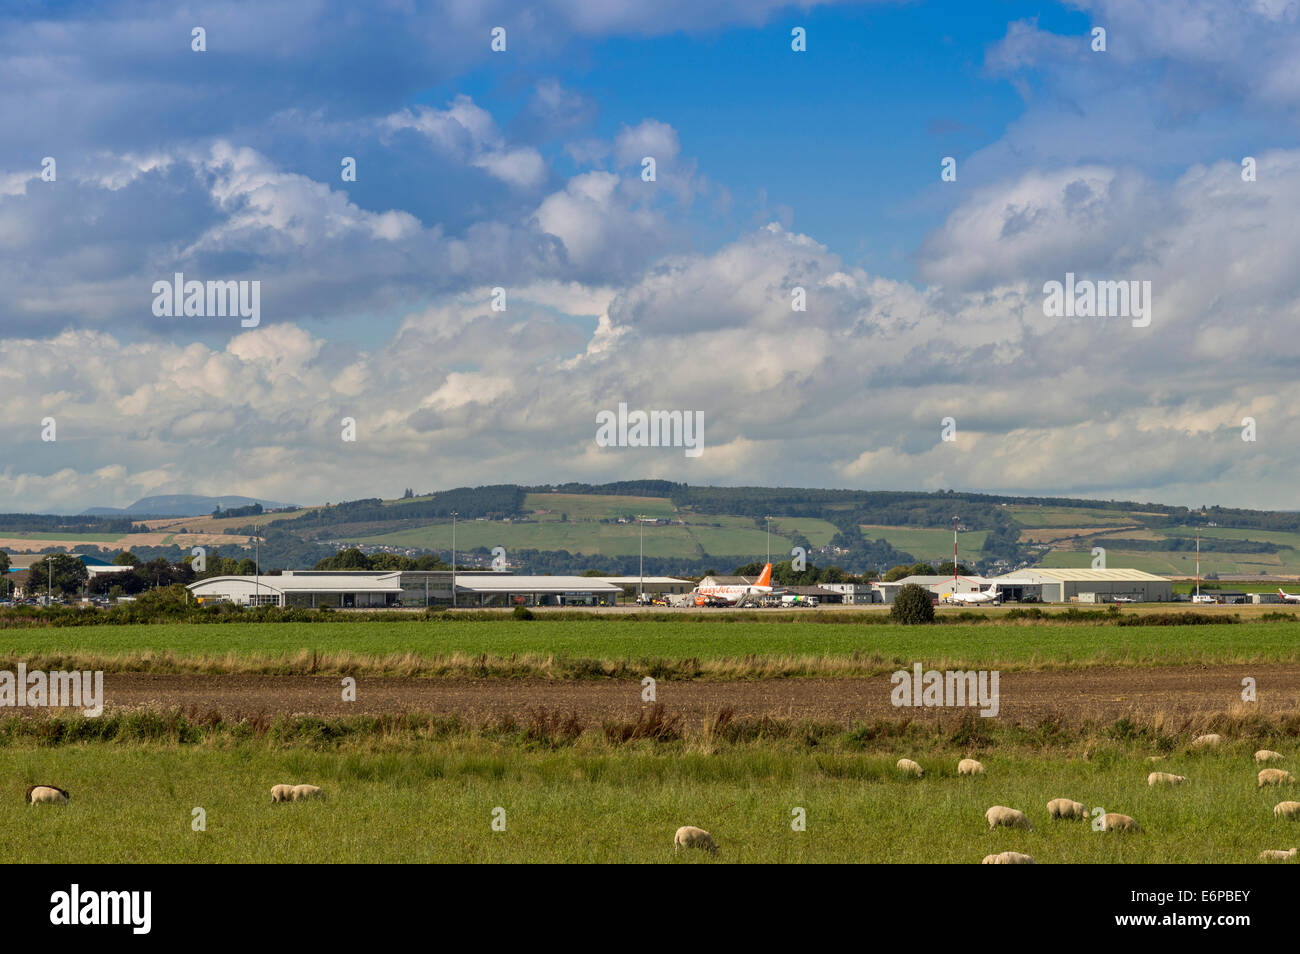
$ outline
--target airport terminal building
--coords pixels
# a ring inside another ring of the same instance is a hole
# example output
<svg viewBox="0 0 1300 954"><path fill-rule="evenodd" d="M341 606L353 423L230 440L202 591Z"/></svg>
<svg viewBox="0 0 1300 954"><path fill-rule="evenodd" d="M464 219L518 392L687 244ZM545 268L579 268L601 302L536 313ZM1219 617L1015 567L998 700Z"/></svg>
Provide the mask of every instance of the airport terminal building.
<svg viewBox="0 0 1300 954"><path fill-rule="evenodd" d="M202 604L226 602L247 606L267 605L309 608L365 608L441 606L453 604L451 571L294 571L274 575L209 577L189 585L188 589ZM524 576L486 571L456 572L454 605L469 607L506 607L516 605L614 605L623 588L596 578L569 576Z"/></svg>

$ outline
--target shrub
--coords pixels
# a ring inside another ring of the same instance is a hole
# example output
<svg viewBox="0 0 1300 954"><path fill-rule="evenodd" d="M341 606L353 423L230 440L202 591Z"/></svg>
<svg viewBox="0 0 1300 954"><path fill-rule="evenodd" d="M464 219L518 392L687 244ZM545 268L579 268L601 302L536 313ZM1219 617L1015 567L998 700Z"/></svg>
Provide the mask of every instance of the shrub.
<svg viewBox="0 0 1300 954"><path fill-rule="evenodd" d="M513 610L512 614L513 618L521 620L530 620L534 619L534 615L526 606L520 605L516 605Z"/></svg>
<svg viewBox="0 0 1300 954"><path fill-rule="evenodd" d="M932 596L929 590L915 584L905 584L899 591L891 608L890 615L892 621L906 625L932 623L935 617Z"/></svg>

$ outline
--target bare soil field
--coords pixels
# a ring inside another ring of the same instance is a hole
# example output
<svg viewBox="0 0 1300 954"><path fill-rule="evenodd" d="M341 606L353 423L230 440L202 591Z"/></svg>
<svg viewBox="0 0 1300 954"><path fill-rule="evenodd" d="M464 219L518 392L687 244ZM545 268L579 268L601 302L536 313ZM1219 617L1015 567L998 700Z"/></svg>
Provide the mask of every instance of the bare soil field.
<svg viewBox="0 0 1300 954"><path fill-rule="evenodd" d="M340 677L109 673L105 675L106 710L194 708L203 713L218 712L226 717L296 715L332 716L412 712L455 714L475 723L509 716L524 717L540 708L575 713L586 721L634 717L644 706L639 682L618 680L472 679L433 679L361 676L357 681L355 702L343 702ZM1030 724L1055 716L1072 723L1159 714L1182 717L1240 709L1242 678L1249 676L1257 681L1258 701L1250 707L1262 715L1300 710L1300 665L1240 666L1148 668L1093 668L1083 671L1006 672L1000 676L998 719ZM716 683L659 681L657 701L690 720L706 718L727 707L740 717L846 721L953 718L967 711L950 708L897 708L891 705L889 676L853 679L773 679Z"/></svg>

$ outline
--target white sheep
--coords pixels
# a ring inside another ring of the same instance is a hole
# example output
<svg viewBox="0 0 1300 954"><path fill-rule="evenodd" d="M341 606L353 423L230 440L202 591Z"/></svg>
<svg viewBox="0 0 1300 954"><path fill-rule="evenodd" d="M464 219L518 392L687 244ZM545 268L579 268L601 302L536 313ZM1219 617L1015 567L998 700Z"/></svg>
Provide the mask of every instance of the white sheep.
<svg viewBox="0 0 1300 954"><path fill-rule="evenodd" d="M718 849L710 833L697 827L691 826L683 826L676 831L674 839L674 853L683 848L698 848L716 855Z"/></svg>
<svg viewBox="0 0 1300 954"><path fill-rule="evenodd" d="M292 793L292 800L317 799L321 799L325 798L325 794L321 788L317 786L308 784L293 786Z"/></svg>
<svg viewBox="0 0 1300 954"><path fill-rule="evenodd" d="M1147 782L1149 786L1155 786L1160 784L1181 785L1187 781L1186 777L1164 772L1153 772L1148 775Z"/></svg>
<svg viewBox="0 0 1300 954"><path fill-rule="evenodd" d="M285 784L274 785L271 791L271 801L274 803L285 802L293 799L294 786Z"/></svg>
<svg viewBox="0 0 1300 954"><path fill-rule="evenodd" d="M958 765L958 775L963 776L970 775L985 774L985 767L979 761L969 758L961 759Z"/></svg>
<svg viewBox="0 0 1300 954"><path fill-rule="evenodd" d="M1141 827L1132 817L1117 813L1105 813L1104 820L1104 831L1120 831L1143 832Z"/></svg>
<svg viewBox="0 0 1300 954"><path fill-rule="evenodd" d="M900 758L896 764L896 768L909 775L919 778L924 777L924 771L920 765L911 759L905 758Z"/></svg>
<svg viewBox="0 0 1300 954"><path fill-rule="evenodd" d="M1004 851L1000 853L987 855L982 861L981 864L1036 864L1035 860L1029 855L1013 851Z"/></svg>
<svg viewBox="0 0 1300 954"><path fill-rule="evenodd" d="M1273 785L1292 784L1295 780L1291 773L1285 770L1270 768L1258 771L1258 787L1262 788L1268 785Z"/></svg>
<svg viewBox="0 0 1300 954"><path fill-rule="evenodd" d="M1254 752L1254 760L1258 763L1281 760L1285 758L1282 754L1275 751L1264 749Z"/></svg>
<svg viewBox="0 0 1300 954"><path fill-rule="evenodd" d="M26 790L25 800L33 805L38 803L57 804L63 804L69 802L70 796L68 792L55 786L33 785Z"/></svg>
<svg viewBox="0 0 1300 954"><path fill-rule="evenodd" d="M1191 746L1195 748L1216 747L1222 743L1222 736L1212 733L1199 736L1191 742Z"/></svg>
<svg viewBox="0 0 1300 954"><path fill-rule="evenodd" d="M1084 804L1065 798L1055 798L1047 803L1047 807L1050 817L1054 819L1087 819L1087 812Z"/></svg>
<svg viewBox="0 0 1300 954"><path fill-rule="evenodd" d="M1296 801L1284 801L1277 804L1274 809L1275 818L1300 818L1300 802Z"/></svg>
<svg viewBox="0 0 1300 954"><path fill-rule="evenodd" d="M1294 859L1297 854L1297 849L1293 847L1287 850L1265 850L1261 852L1259 856L1260 860L1271 861L1286 861Z"/></svg>
<svg viewBox="0 0 1300 954"><path fill-rule="evenodd" d="M1032 824L1023 812L1004 806L993 806L988 809L985 816L991 829L1001 826L1021 828L1033 830Z"/></svg>

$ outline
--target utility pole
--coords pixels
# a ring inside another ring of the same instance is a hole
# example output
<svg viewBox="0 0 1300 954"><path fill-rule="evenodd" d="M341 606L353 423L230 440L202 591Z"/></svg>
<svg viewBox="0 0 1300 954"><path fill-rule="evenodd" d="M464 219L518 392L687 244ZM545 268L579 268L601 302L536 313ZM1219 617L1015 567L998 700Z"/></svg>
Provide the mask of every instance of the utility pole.
<svg viewBox="0 0 1300 954"><path fill-rule="evenodd" d="M452 515L453 521L451 563L451 584L452 606L456 607L456 575L455 571L456 565L456 549L455 536L456 520L458 513L453 510Z"/></svg>
<svg viewBox="0 0 1300 954"><path fill-rule="evenodd" d="M765 516L766 526L766 537L767 557L766 562L771 563L770 546L770 522L771 518L769 514Z"/></svg>
<svg viewBox="0 0 1300 954"><path fill-rule="evenodd" d="M638 606L643 602L644 590L644 515L638 515L637 519L640 526L640 561L639 565L640 579L638 593Z"/></svg>

